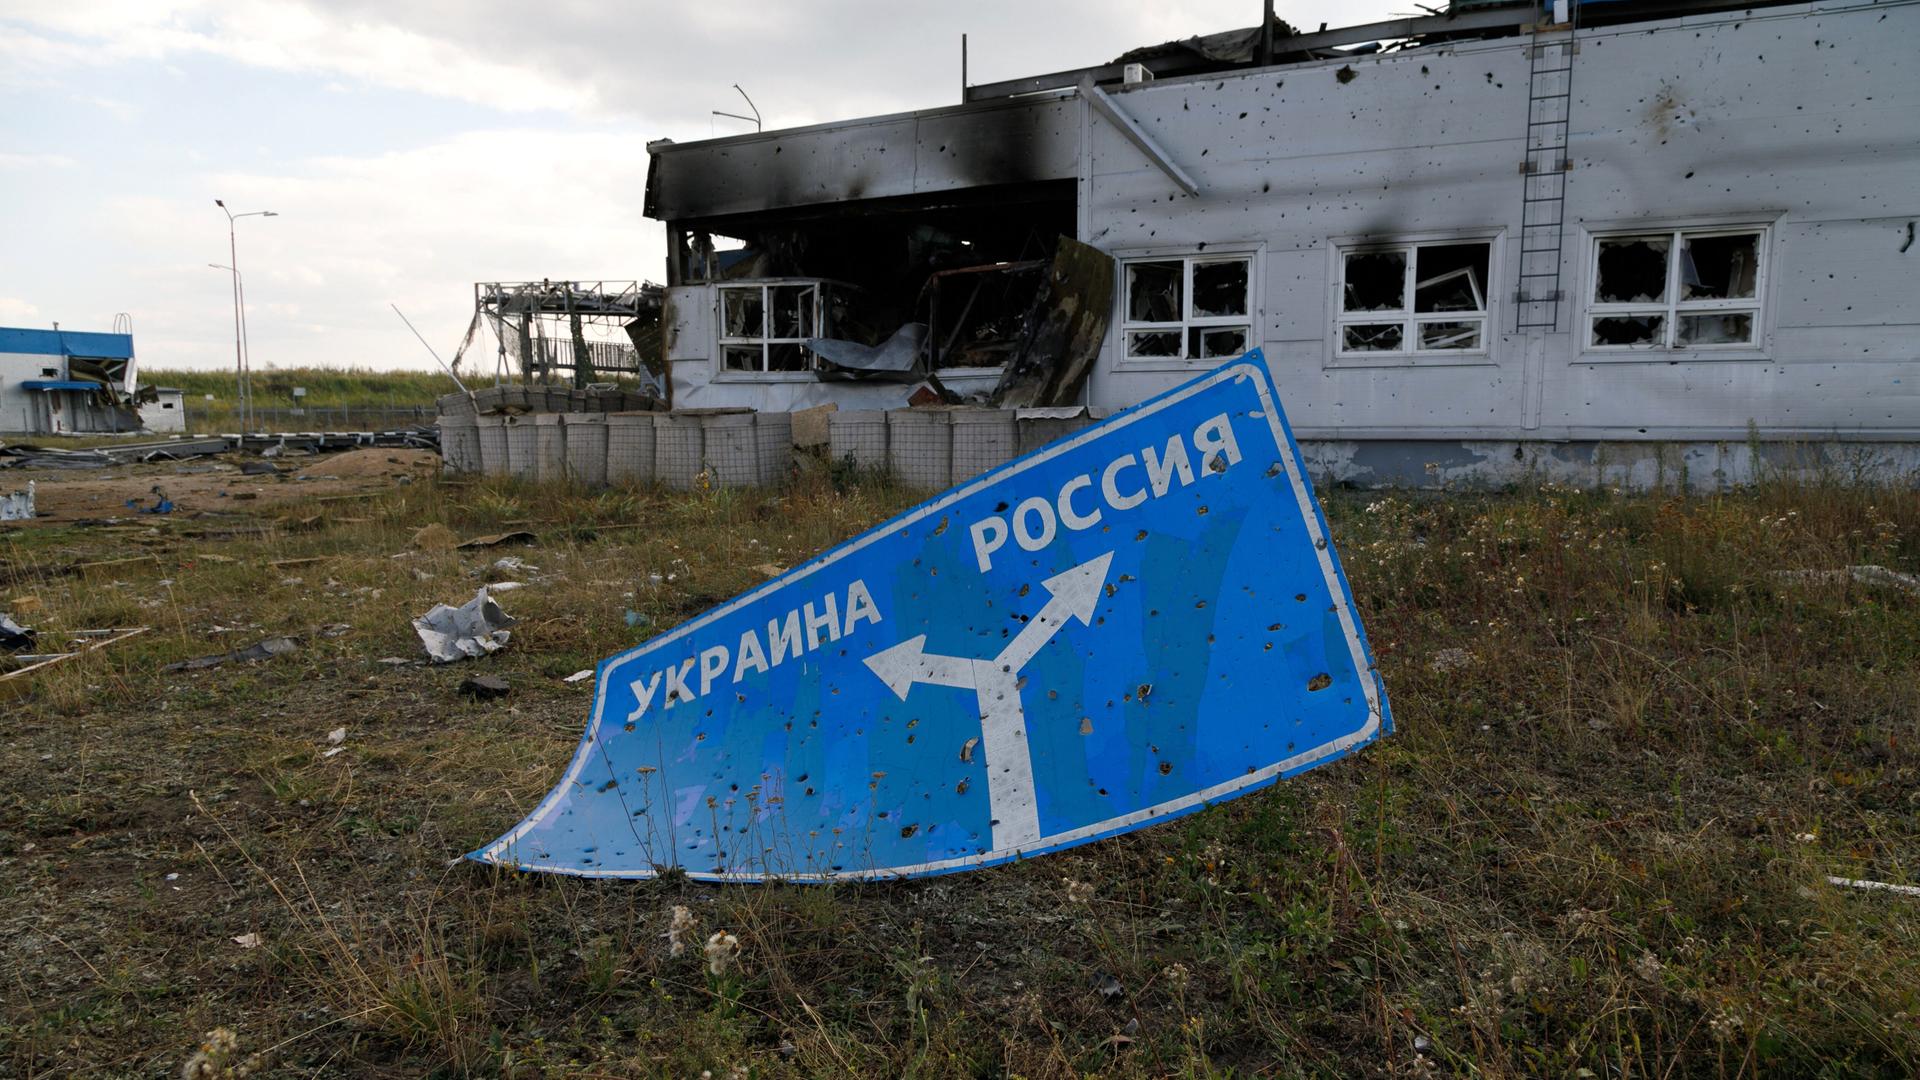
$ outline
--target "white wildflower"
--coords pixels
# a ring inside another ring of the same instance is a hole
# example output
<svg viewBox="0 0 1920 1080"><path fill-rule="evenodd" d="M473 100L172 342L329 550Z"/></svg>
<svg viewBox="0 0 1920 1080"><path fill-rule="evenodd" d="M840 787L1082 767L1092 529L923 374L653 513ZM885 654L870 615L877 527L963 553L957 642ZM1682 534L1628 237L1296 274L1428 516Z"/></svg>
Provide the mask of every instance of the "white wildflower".
<svg viewBox="0 0 1920 1080"><path fill-rule="evenodd" d="M716 977L724 976L731 965L735 962L739 949L739 942L736 936L724 931L719 931L709 937L704 949L710 974Z"/></svg>
<svg viewBox="0 0 1920 1080"><path fill-rule="evenodd" d="M671 917L668 930L665 936L669 943L670 956L677 957L683 955L695 925L695 921L689 908L683 905L673 905L671 912Z"/></svg>
<svg viewBox="0 0 1920 1080"><path fill-rule="evenodd" d="M1643 952L1634 962L1634 970L1642 979L1648 982L1658 982L1663 968L1661 961L1650 952Z"/></svg>
<svg viewBox="0 0 1920 1080"><path fill-rule="evenodd" d="M253 1074L261 1064L261 1054L240 1060L239 1039L231 1029L217 1028L208 1033L196 1051L184 1064L179 1075L184 1080L240 1080Z"/></svg>

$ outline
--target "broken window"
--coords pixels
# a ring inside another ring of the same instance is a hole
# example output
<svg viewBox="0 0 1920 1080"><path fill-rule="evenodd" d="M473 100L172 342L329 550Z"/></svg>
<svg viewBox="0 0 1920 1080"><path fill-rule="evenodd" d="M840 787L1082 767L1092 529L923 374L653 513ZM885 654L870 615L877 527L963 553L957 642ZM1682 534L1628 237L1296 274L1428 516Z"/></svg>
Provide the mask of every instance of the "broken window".
<svg viewBox="0 0 1920 1080"><path fill-rule="evenodd" d="M1393 353L1485 353L1491 250L1490 241L1445 241L1381 247L1377 245L1340 251L1337 351L1342 355Z"/></svg>
<svg viewBox="0 0 1920 1080"><path fill-rule="evenodd" d="M1243 255L1128 260L1123 265L1123 342L1125 359L1205 360L1230 359L1253 348L1251 257Z"/></svg>
<svg viewBox="0 0 1920 1080"><path fill-rule="evenodd" d="M954 267L931 272L923 290L930 333L930 366L937 372L976 372L998 368L1019 351L1030 319L1034 316L1034 302L1049 261L1033 259Z"/></svg>
<svg viewBox="0 0 1920 1080"><path fill-rule="evenodd" d="M810 370L813 358L804 343L806 339L821 336L823 282L780 280L718 286L720 321L719 345L722 371L756 373L802 372Z"/></svg>
<svg viewBox="0 0 1920 1080"><path fill-rule="evenodd" d="M1588 345L1592 349L1684 349L1755 345L1759 313L1762 230L1749 229L1673 230L1658 233L1602 236L1595 238Z"/></svg>

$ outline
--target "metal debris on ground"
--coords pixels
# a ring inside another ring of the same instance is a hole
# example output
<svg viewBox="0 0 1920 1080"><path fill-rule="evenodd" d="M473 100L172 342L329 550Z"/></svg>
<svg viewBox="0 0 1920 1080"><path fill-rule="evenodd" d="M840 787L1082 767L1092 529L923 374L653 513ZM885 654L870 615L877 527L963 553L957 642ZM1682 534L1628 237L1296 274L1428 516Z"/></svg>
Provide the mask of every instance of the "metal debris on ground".
<svg viewBox="0 0 1920 1080"><path fill-rule="evenodd" d="M493 547L509 544L533 544L536 540L536 536L533 532L522 530L476 537L460 543L456 546L461 550Z"/></svg>
<svg viewBox="0 0 1920 1080"><path fill-rule="evenodd" d="M1837 876L1828 876L1827 881L1832 885L1871 891L1886 891L1901 895L1920 897L1920 886L1905 885L1862 879L1854 879Z"/></svg>
<svg viewBox="0 0 1920 1080"><path fill-rule="evenodd" d="M487 655L504 647L512 636L507 628L518 621L507 615L489 596L488 589L482 586L468 602L458 607L439 604L412 623L428 655L435 663L445 663Z"/></svg>
<svg viewBox="0 0 1920 1080"><path fill-rule="evenodd" d="M0 698L14 696L24 690L26 678L47 668L102 649L147 632L150 627L135 627L79 631L63 635L67 642L67 651L41 654L15 654L12 659L27 666L0 674Z"/></svg>
<svg viewBox="0 0 1920 1080"><path fill-rule="evenodd" d="M224 653L205 656L169 664L161 669L165 672L203 670L235 662L252 662L264 660L298 650L299 644L298 639L284 636L268 637L249 647Z"/></svg>
<svg viewBox="0 0 1920 1080"><path fill-rule="evenodd" d="M1776 571L1773 576L1779 581L1797 584L1842 584L1852 583L1893 588L1920 596L1920 578L1882 566L1869 564L1852 566L1841 569L1809 569Z"/></svg>
<svg viewBox="0 0 1920 1080"><path fill-rule="evenodd" d="M505 679L491 675L470 676L459 684L458 691L463 695L478 701L492 700L506 696L512 691L510 685Z"/></svg>
<svg viewBox="0 0 1920 1080"><path fill-rule="evenodd" d="M117 463L113 458L98 451L74 451L42 448L26 445L0 446L0 468L102 469Z"/></svg>
<svg viewBox="0 0 1920 1080"><path fill-rule="evenodd" d="M0 496L0 521L31 520L36 514L36 483L30 480L25 489Z"/></svg>
<svg viewBox="0 0 1920 1080"><path fill-rule="evenodd" d="M10 615L0 614L0 650L15 653L32 648L37 638L37 632L32 629L19 625Z"/></svg>

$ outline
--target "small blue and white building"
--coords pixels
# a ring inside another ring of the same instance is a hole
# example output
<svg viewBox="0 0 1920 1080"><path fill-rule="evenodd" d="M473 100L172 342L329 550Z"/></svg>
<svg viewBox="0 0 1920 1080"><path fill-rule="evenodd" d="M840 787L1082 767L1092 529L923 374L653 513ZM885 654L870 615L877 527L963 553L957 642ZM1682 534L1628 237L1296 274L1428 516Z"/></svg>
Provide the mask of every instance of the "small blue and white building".
<svg viewBox="0 0 1920 1080"><path fill-rule="evenodd" d="M132 334L0 327L0 435L108 434L141 430L141 420L130 404L137 388Z"/></svg>

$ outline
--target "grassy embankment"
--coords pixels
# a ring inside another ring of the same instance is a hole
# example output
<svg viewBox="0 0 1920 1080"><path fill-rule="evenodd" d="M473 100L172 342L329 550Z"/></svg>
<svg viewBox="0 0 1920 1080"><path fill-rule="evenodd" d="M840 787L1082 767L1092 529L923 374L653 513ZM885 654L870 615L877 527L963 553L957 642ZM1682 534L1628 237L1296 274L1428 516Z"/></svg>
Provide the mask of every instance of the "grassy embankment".
<svg viewBox="0 0 1920 1080"><path fill-rule="evenodd" d="M130 538L76 530L15 532L0 540L6 594L38 596L45 628L153 624L147 638L50 676L38 696L0 713L0 1073L153 1077L178 1068L199 1033L225 1026L276 1075L605 1076L1061 1076L1910 1077L1920 1070L1920 900L1829 886L1827 876L1920 881L1920 596L1861 584L1784 581L1777 572L1873 564L1920 569L1920 495L1796 484L1702 500L1546 491L1497 496L1331 496L1327 509L1392 697L1400 733L1342 762L1178 822L1021 864L917 883L828 887L716 887L685 882L611 883L504 874L450 861L517 821L561 773L588 713L590 687L559 678L758 582L756 563L792 564L911 502L895 489L816 482L773 493L564 492L490 483L399 486L303 532L196 538L185 520ZM378 659L417 652L407 620L435 601L461 601L503 552L412 551L413 530L436 521L467 535L535 519L539 586L502 595L520 624L502 654L447 668L392 668ZM673 905L740 939L738 963L717 976L663 940ZM257 665L161 675L160 664L284 633L305 635L301 651ZM130 540L156 557L87 578L35 576L43 570L127 553ZM505 702L470 703L454 687L485 671L514 682ZM332 728L346 727L345 752L325 757Z"/></svg>
<svg viewBox="0 0 1920 1080"><path fill-rule="evenodd" d="M258 370L251 375L255 407L268 417L268 410L378 410L432 406L436 398L456 388L443 371L407 370L383 371L355 368L291 368ZM140 372L142 384L183 389L190 432L238 430L235 378L231 370L183 370L153 369ZM300 418L272 414L270 428L300 429ZM297 387L306 389L304 401L294 399L292 391Z"/></svg>

